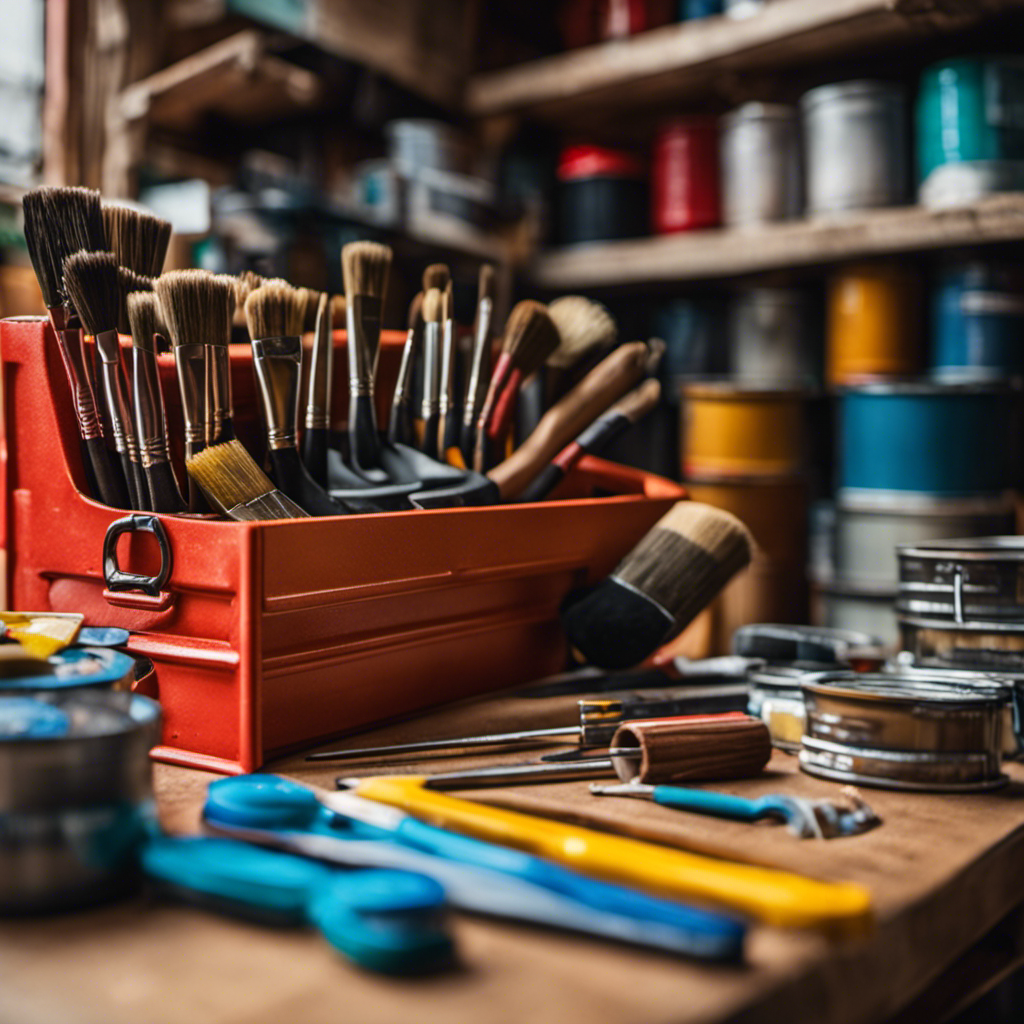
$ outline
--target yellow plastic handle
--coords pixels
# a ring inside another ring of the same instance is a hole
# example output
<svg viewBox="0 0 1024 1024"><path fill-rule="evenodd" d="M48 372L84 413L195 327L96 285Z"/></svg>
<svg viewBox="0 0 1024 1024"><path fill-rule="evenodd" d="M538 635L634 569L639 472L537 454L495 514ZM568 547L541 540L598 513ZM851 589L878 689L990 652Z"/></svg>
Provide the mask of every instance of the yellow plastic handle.
<svg viewBox="0 0 1024 1024"><path fill-rule="evenodd" d="M777 927L812 928L835 934L860 934L867 930L872 920L870 897L865 889L849 883L826 883L780 870L727 861L570 825L565 823L475 803L423 788L423 777L403 776L362 779L355 791L363 797L399 808L428 823L542 856L589 875L665 895L715 904Z"/></svg>

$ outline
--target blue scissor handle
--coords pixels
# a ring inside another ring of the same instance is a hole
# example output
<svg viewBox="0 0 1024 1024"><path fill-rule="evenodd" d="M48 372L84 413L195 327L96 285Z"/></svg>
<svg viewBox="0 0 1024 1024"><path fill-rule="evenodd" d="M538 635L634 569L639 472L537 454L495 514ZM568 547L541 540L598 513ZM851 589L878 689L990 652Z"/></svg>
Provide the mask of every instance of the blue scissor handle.
<svg viewBox="0 0 1024 1024"><path fill-rule="evenodd" d="M662 785L654 787L651 796L653 801L664 806L745 822L753 822L770 816L779 817L788 822L791 815L791 809L788 804L768 796L757 799L749 799L714 791Z"/></svg>

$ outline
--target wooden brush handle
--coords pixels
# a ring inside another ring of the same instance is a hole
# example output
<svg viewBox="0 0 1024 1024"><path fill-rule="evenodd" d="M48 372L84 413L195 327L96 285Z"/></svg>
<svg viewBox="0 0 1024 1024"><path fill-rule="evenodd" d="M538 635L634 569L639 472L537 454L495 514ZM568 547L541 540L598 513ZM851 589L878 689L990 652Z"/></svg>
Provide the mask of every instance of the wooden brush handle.
<svg viewBox="0 0 1024 1024"><path fill-rule="evenodd" d="M515 499L537 474L590 423L633 387L644 376L648 350L645 342L633 342L621 346L603 360L574 388L542 417L536 428L512 455L488 473L499 489L504 500Z"/></svg>

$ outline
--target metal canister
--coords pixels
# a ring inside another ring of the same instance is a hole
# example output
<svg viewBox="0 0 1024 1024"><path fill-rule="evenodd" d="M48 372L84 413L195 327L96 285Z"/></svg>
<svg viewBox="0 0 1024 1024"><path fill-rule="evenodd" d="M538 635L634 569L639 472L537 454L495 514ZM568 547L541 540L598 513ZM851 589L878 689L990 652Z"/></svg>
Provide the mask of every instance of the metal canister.
<svg viewBox="0 0 1024 1024"><path fill-rule="evenodd" d="M813 383L814 375L809 363L805 326L807 320L805 294L797 289L769 288L744 288L735 294L730 306L729 331L731 372L735 380L763 386L806 386Z"/></svg>
<svg viewBox="0 0 1024 1024"><path fill-rule="evenodd" d="M814 580L811 588L812 606L812 620L815 624L831 628L861 632L877 637L885 644L890 646L896 643L898 636L897 622L895 612L895 589L857 587L834 580Z"/></svg>
<svg viewBox="0 0 1024 1024"><path fill-rule="evenodd" d="M932 618L900 614L899 619L901 646L912 656L915 663L922 666L961 669L988 672L1024 673L1024 625L1018 622L971 620L960 625L945 618Z"/></svg>
<svg viewBox="0 0 1024 1024"><path fill-rule="evenodd" d="M675 118L661 127L654 142L651 189L652 208L650 212L654 233L663 234L709 227L719 224L720 218L718 122L712 117Z"/></svg>
<svg viewBox="0 0 1024 1024"><path fill-rule="evenodd" d="M683 418L681 445L684 476L689 479L717 479L733 477L788 477L798 474L804 463L803 420L805 392L743 386L726 380L688 383L682 388Z"/></svg>
<svg viewBox="0 0 1024 1024"><path fill-rule="evenodd" d="M920 285L918 275L912 270L893 262L879 261L845 267L830 276L828 286L826 379L833 386L854 384L884 376L907 376L921 370Z"/></svg>
<svg viewBox="0 0 1024 1024"><path fill-rule="evenodd" d="M723 117L721 143L723 223L732 226L746 226L799 217L802 208L798 119L795 107L757 103L746 103Z"/></svg>
<svg viewBox="0 0 1024 1024"><path fill-rule="evenodd" d="M942 384L922 380L871 384L844 389L840 401L840 457L839 488L845 491L882 491L897 495L912 493L946 497L1000 495L1010 484L1013 470L1011 442L1014 407L1012 389L1000 384Z"/></svg>
<svg viewBox="0 0 1024 1024"><path fill-rule="evenodd" d="M598 146L581 144L568 146L561 153L557 170L560 241L569 244L637 237L648 233L647 175L642 163L630 153Z"/></svg>
<svg viewBox="0 0 1024 1024"><path fill-rule="evenodd" d="M436 120L415 118L393 120L384 125L384 133L387 141L389 158L399 173L408 177L414 177L423 169L452 173L467 174L470 169L470 153L467 139L458 129L448 123Z"/></svg>
<svg viewBox="0 0 1024 1024"><path fill-rule="evenodd" d="M800 754L800 767L809 774L835 780L896 789L932 791L977 791L995 788L1007 782L1001 769L1006 692L1004 686L962 685L944 679L883 673L834 673L803 683L806 729Z"/></svg>
<svg viewBox="0 0 1024 1024"><path fill-rule="evenodd" d="M981 537L1013 531L1016 511L1009 496L968 499L947 499L928 496L903 496L898 500L871 500L869 491L843 497L836 504L833 551L835 577L852 586L894 590L900 584L896 548L906 545L915 546L950 537Z"/></svg>
<svg viewBox="0 0 1024 1024"><path fill-rule="evenodd" d="M904 95L900 88L885 82L857 80L820 86L806 93L801 100L804 127L807 213L812 216L900 204L906 200L907 160L904 125Z"/></svg>
<svg viewBox="0 0 1024 1024"><path fill-rule="evenodd" d="M774 747L793 753L799 752L805 724L805 710L802 684L834 672L835 665L787 664L783 665L769 665L749 673L750 690L748 714L762 719L768 727Z"/></svg>
<svg viewBox="0 0 1024 1024"><path fill-rule="evenodd" d="M657 308L653 317L654 335L665 340L666 349L661 366L661 376L674 384L668 393L663 392L663 398L673 403L678 401L678 391L688 379L725 374L728 369L727 358L728 354L721 342L725 319L724 303L715 295L703 295L693 298L676 298Z"/></svg>
<svg viewBox="0 0 1024 1024"><path fill-rule="evenodd" d="M1024 374L1024 266L976 261L946 269L939 278L932 296L932 344L931 361L933 375L942 380L993 380Z"/></svg>

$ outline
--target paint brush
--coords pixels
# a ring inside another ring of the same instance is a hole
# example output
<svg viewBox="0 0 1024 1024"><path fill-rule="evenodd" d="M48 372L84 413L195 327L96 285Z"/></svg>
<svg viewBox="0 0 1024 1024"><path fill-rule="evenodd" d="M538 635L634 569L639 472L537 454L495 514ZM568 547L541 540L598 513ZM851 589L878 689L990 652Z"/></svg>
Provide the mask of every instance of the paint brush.
<svg viewBox="0 0 1024 1024"><path fill-rule="evenodd" d="M496 283L495 268L490 264L484 264L480 269L478 283L478 297L473 332L473 342L469 375L466 387L459 442L464 464L472 465L476 433L476 416L484 399L492 369L493 349L492 345Z"/></svg>
<svg viewBox="0 0 1024 1024"><path fill-rule="evenodd" d="M135 272L121 265L118 270L119 284L118 333L122 335L130 335L131 331L127 310L127 299L129 295L138 292L153 292L153 278Z"/></svg>
<svg viewBox="0 0 1024 1024"><path fill-rule="evenodd" d="M420 413L423 429L423 434L420 448L425 455L435 459L438 454L437 446L439 417L440 365L441 336L444 311L443 292L436 288L430 288L425 292L422 306L423 326L423 394Z"/></svg>
<svg viewBox="0 0 1024 1024"><path fill-rule="evenodd" d="M754 542L747 528L731 513L691 501L678 502L625 557L608 578L562 610L562 622L572 647L591 663L603 668L625 668L636 664L679 633L750 560Z"/></svg>
<svg viewBox="0 0 1024 1024"><path fill-rule="evenodd" d="M412 383L413 371L420 344L423 329L422 306L424 295L422 291L415 295L410 305L407 336L404 346L389 415L388 440L392 445L397 444L412 445L415 441L412 412Z"/></svg>
<svg viewBox="0 0 1024 1024"><path fill-rule="evenodd" d="M150 501L136 441L130 396L117 327L121 303L119 267L115 256L108 252L81 252L66 257L64 264L64 282L69 299L78 313L86 331L93 336L100 357L103 392L112 427L114 445L122 464L132 508L138 510L148 509Z"/></svg>
<svg viewBox="0 0 1024 1024"><path fill-rule="evenodd" d="M139 291L127 295L127 312L130 324L133 349L133 400L136 434L142 467L146 478L150 499L149 510L160 513L179 513L187 511L187 505L182 496L170 461L165 413L157 359L157 335L166 330L159 322L158 299L153 291Z"/></svg>
<svg viewBox="0 0 1024 1024"><path fill-rule="evenodd" d="M211 503L224 514L233 519L243 521L273 520L308 517L307 513L273 485L239 441L232 441L208 447L188 458L186 463L190 478L195 480Z"/></svg>
<svg viewBox="0 0 1024 1024"><path fill-rule="evenodd" d="M87 366L81 326L74 310L68 304L63 281L63 261L73 252L103 248L103 228L99 192L81 188L44 187L28 190L23 198L24 230L28 251L56 338L70 389L83 451L83 464L89 493L111 507L129 508L127 487L119 466L112 458L104 442L101 422L91 372Z"/></svg>
<svg viewBox="0 0 1024 1024"><path fill-rule="evenodd" d="M302 346L300 334L303 326L304 302L298 291L284 281L270 280L251 292L246 301L245 311L252 344L255 371L266 426L270 461L274 480L279 488L309 514L316 516L340 515L349 510L340 503L335 502L307 471L300 457L297 445Z"/></svg>
<svg viewBox="0 0 1024 1024"><path fill-rule="evenodd" d="M373 482L386 483L387 477L380 467L381 449L374 405L374 387L379 351L382 309L392 260L392 249L376 242L362 241L345 244L341 256L347 305L347 347L349 371L349 448L352 463L357 470Z"/></svg>
<svg viewBox="0 0 1024 1024"><path fill-rule="evenodd" d="M158 276L162 271L172 232L172 223L137 207L114 202L103 202L101 209L107 249L113 253L120 265L138 274L152 278Z"/></svg>
<svg viewBox="0 0 1024 1024"><path fill-rule="evenodd" d="M251 292L265 282L266 278L249 269L241 273L234 278L235 296L236 305L233 315L233 325L239 327L246 327L246 321L244 309L246 299Z"/></svg>
<svg viewBox="0 0 1024 1024"><path fill-rule="evenodd" d="M503 347L492 374L487 393L478 417L474 467L479 473L489 469L500 457L508 434L519 388L523 380L539 368L559 344L559 335L543 304L524 299L514 307L507 322Z"/></svg>
<svg viewBox="0 0 1024 1024"><path fill-rule="evenodd" d="M308 382L304 432L302 443L302 459L311 476L324 487L327 483L327 453L330 441L332 386L334 377L333 360L334 355L330 297L327 293L319 293L314 323L314 333Z"/></svg>
<svg viewBox="0 0 1024 1024"><path fill-rule="evenodd" d="M549 314L559 332L559 345L546 361L544 372L544 406L549 407L571 388L573 383L589 370L595 358L610 349L617 342L617 325L604 306L582 296L571 295L559 298L548 306Z"/></svg>
<svg viewBox="0 0 1024 1024"><path fill-rule="evenodd" d="M230 275L215 275L213 279L207 321L207 384L207 445L220 444L235 439L234 416L232 395L229 346L232 338L232 325L235 306L235 279Z"/></svg>
<svg viewBox="0 0 1024 1024"><path fill-rule="evenodd" d="M571 471L585 454L594 454L603 449L651 411L656 406L661 394L661 385L657 380L649 379L625 396L580 433L575 440L565 447L517 497L520 502L542 501Z"/></svg>
<svg viewBox="0 0 1024 1024"><path fill-rule="evenodd" d="M444 299L439 397L438 448L439 458L446 461L448 449L457 448L459 433L459 412L456 388L457 365L456 326L454 307L454 294L451 280L449 280L444 291Z"/></svg>

